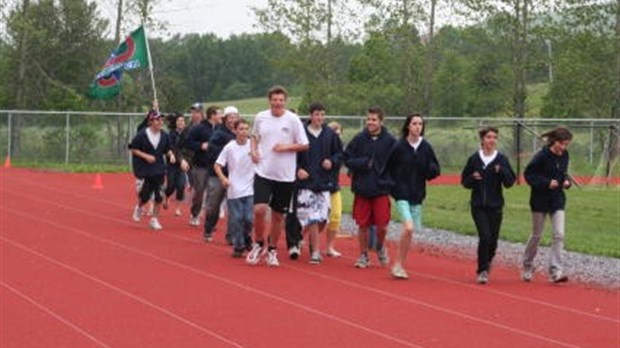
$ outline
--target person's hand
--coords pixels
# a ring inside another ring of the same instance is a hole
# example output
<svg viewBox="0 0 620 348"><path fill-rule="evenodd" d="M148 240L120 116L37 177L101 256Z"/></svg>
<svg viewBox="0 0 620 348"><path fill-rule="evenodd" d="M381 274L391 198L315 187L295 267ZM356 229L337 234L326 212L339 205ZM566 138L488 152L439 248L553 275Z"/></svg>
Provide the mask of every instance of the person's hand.
<svg viewBox="0 0 620 348"><path fill-rule="evenodd" d="M502 168L501 169L501 165L498 164L494 166L494 169L495 173L499 173L500 172Z"/></svg>
<svg viewBox="0 0 620 348"><path fill-rule="evenodd" d="M206 151L208 147L208 142L203 142L201 145L201 150Z"/></svg>
<svg viewBox="0 0 620 348"><path fill-rule="evenodd" d="M151 155L146 155L144 159L149 163L151 164L156 162L156 160L155 156Z"/></svg>
<svg viewBox="0 0 620 348"><path fill-rule="evenodd" d="M482 178L481 174L477 171L475 171L474 173L473 171L472 178L475 180L482 180Z"/></svg>
<svg viewBox="0 0 620 348"><path fill-rule="evenodd" d="M559 184L557 180L554 179L550 181L549 187L550 189L554 189L559 187Z"/></svg>
<svg viewBox="0 0 620 348"><path fill-rule="evenodd" d="M221 183L224 188L226 188L230 187L230 180L227 178L224 178L220 179Z"/></svg>
<svg viewBox="0 0 620 348"><path fill-rule="evenodd" d="M328 171L332 169L332 161L328 159L324 159L322 162L322 165L323 169L328 170Z"/></svg>
<svg viewBox="0 0 620 348"><path fill-rule="evenodd" d="M258 164L261 159L261 158L258 152L251 152L250 155L253 162L253 163Z"/></svg>
<svg viewBox="0 0 620 348"><path fill-rule="evenodd" d="M170 154L169 159L169 160L171 164L175 164L176 162L176 158L174 154Z"/></svg>
<svg viewBox="0 0 620 348"><path fill-rule="evenodd" d="M304 180L308 179L310 175L309 174L306 170L302 169L298 169L297 174L298 179L303 180Z"/></svg>
<svg viewBox="0 0 620 348"><path fill-rule="evenodd" d="M181 170L185 172L187 172L190 168L189 164L186 160L182 159L180 165Z"/></svg>
<svg viewBox="0 0 620 348"><path fill-rule="evenodd" d="M569 188L571 186L571 182L568 180L564 180L563 185L564 188Z"/></svg>

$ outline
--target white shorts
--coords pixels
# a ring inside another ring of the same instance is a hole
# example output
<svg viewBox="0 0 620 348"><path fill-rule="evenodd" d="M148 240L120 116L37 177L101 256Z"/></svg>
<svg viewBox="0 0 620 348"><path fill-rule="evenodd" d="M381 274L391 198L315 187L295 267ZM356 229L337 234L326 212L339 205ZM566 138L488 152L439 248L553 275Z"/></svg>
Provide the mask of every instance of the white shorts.
<svg viewBox="0 0 620 348"><path fill-rule="evenodd" d="M325 223L329 220L330 206L330 195L329 191L315 192L306 189L298 190L297 197L297 217L301 226L306 227L314 224Z"/></svg>

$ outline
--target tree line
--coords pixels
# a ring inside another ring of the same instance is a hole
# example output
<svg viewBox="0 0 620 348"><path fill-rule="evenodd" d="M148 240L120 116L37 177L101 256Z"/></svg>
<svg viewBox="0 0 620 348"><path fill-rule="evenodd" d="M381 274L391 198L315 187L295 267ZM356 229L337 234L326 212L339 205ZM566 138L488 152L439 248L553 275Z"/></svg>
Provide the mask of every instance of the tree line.
<svg viewBox="0 0 620 348"><path fill-rule="evenodd" d="M213 34L191 34L164 39L151 37L150 41L160 104L169 110L184 110L193 101L230 100L262 96L272 84L286 85L302 100L300 105L291 105L303 111L310 101L319 100L326 104L332 114L363 114L367 106L380 103L391 115L403 115L415 109L432 116L592 117L597 118L619 117L620 83L620 57L618 41L620 31L618 1L544 0L461 0L457 2L408 0L269 0L266 7L254 9L263 33L235 35L224 39ZM157 0L133 0L134 14L119 0L119 18L104 18L96 3L83 0L22 0L2 9L4 28L0 41L0 109L14 109L141 111L151 100L147 71L125 74L122 94L114 101L89 100L85 95L88 85L119 39L121 13L125 23L141 17L155 32L164 25L155 21L153 13ZM449 14L454 20L438 25L438 13ZM114 40L106 37L112 23L116 23ZM532 92L531 86L541 87Z"/></svg>

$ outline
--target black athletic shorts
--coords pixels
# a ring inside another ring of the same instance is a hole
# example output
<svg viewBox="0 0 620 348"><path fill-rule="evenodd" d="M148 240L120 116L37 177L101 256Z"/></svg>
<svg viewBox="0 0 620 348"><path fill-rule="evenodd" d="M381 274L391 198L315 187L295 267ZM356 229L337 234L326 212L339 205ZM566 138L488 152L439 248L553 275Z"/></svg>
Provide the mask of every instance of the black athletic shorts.
<svg viewBox="0 0 620 348"><path fill-rule="evenodd" d="M269 204L272 210L283 214L288 213L294 188L294 182L284 182L267 179L255 174L254 181L254 204Z"/></svg>

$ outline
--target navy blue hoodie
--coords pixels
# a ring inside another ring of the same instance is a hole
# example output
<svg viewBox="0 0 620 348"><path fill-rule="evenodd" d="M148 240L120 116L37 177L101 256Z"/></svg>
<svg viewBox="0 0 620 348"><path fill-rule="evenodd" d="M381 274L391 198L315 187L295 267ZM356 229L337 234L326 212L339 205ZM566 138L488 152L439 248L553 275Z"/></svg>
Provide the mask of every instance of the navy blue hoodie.
<svg viewBox="0 0 620 348"><path fill-rule="evenodd" d="M143 129L137 133L130 143L129 148L139 150L148 154L153 155L156 159L156 163L149 163L140 157L133 155L132 158L133 169L135 177L142 178L149 176L153 176L164 175L165 171L165 166L164 157L167 152L171 150L170 141L167 133L162 130L160 140L157 148L154 148L147 136L146 129Z"/></svg>
<svg viewBox="0 0 620 348"><path fill-rule="evenodd" d="M192 150L194 154L193 159L193 166L207 168L209 163L208 161L207 152L201 148L202 144L209 141L213 133L214 129L213 125L207 120L205 120L200 123L190 128L188 136L184 144L185 146Z"/></svg>
<svg viewBox="0 0 620 348"><path fill-rule="evenodd" d="M366 128L356 135L348 145L345 150L344 155L344 162L351 172L352 178L352 192L366 198L372 198L390 193L392 184L388 167L389 158L397 140L389 133L384 126L381 132L374 140Z"/></svg>
<svg viewBox="0 0 620 348"><path fill-rule="evenodd" d="M432 147L424 138L416 150L412 147L406 138L400 138L396 144L390 158L390 165L391 177L394 182L391 193L395 200L405 200L414 205L422 204L426 194L426 182L435 178L440 175L440 166Z"/></svg>
<svg viewBox="0 0 620 348"><path fill-rule="evenodd" d="M216 127L214 132L209 141L209 145L207 151L207 159L208 163L207 168L209 176L216 176L214 169L215 162L222 151L225 145L236 138L235 133L224 125L219 125L221 126ZM226 169L224 172L227 175Z"/></svg>
<svg viewBox="0 0 620 348"><path fill-rule="evenodd" d="M569 155L566 150L560 157L554 153L546 146L536 153L525 169L524 175L527 182L531 186L530 203L530 207L533 212L547 212L552 213L558 210L564 210L566 201L563 185L563 182L568 179L568 174ZM549 189L550 181L556 179L559 185L556 189Z"/></svg>
<svg viewBox="0 0 620 348"><path fill-rule="evenodd" d="M470 156L461 174L461 183L464 187L472 190L470 203L472 207L481 208L494 208L501 209L504 205L503 191L502 186L508 188L514 185L516 177L507 158L502 153L498 153L495 159L485 167L478 151ZM478 172L482 176L482 180L477 180L472 177L474 172ZM496 166L499 166L499 171L496 171Z"/></svg>
<svg viewBox="0 0 620 348"><path fill-rule="evenodd" d="M337 190L338 181L334 181L333 171L335 167L340 168L342 159L342 151L337 134L324 124L318 138L308 130L309 124L304 126L309 143L309 150L297 153L297 165L298 169L303 169L309 173L309 178L305 180L297 180L297 189L308 189L315 192L328 191L332 192ZM332 160L332 170L325 170L322 166L322 162L326 159Z"/></svg>

